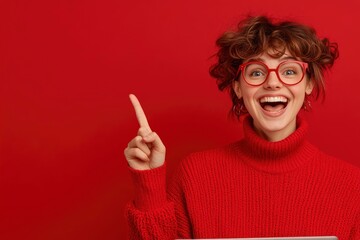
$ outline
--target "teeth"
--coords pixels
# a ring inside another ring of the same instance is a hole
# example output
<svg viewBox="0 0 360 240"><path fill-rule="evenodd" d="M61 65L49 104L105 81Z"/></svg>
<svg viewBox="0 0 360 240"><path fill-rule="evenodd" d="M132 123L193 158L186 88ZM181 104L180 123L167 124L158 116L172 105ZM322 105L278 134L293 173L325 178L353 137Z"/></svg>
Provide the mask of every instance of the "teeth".
<svg viewBox="0 0 360 240"><path fill-rule="evenodd" d="M275 97L264 97L260 99L261 104L262 103L267 102L287 102L287 98L281 96L277 96Z"/></svg>

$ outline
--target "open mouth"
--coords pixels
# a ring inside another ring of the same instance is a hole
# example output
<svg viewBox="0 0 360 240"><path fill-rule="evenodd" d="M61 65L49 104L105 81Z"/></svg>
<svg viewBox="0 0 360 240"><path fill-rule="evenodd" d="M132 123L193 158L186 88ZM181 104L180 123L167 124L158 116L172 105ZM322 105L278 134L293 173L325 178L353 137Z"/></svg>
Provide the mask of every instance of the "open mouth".
<svg viewBox="0 0 360 240"><path fill-rule="evenodd" d="M277 96L275 97L264 97L260 99L260 104L263 109L270 112L277 112L285 108L287 108L286 107L288 103L288 99L282 96Z"/></svg>

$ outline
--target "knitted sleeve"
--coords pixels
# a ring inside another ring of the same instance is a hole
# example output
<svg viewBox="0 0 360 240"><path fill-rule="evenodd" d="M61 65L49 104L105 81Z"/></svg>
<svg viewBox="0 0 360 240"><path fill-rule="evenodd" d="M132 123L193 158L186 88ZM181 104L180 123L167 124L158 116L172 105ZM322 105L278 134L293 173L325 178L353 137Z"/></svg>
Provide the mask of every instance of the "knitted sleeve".
<svg viewBox="0 0 360 240"><path fill-rule="evenodd" d="M353 228L352 227L351 236L350 240L356 240L360 239L360 211L357 217L357 219Z"/></svg>
<svg viewBox="0 0 360 240"><path fill-rule="evenodd" d="M134 240L158 240L156 239L172 240L176 238L176 221L173 204L169 203L164 205L163 207L147 211L142 211L138 209L130 203L127 207L126 212L126 217L128 222L129 228L129 239Z"/></svg>
<svg viewBox="0 0 360 240"><path fill-rule="evenodd" d="M140 171L129 169L135 186L135 199L127 205L125 211L127 222L128 222L130 239L138 240L143 239L149 240L152 239L172 240L178 237L182 237L182 238L190 236L189 229L189 224L186 215L186 211L181 198L180 188L177 187L181 184L174 183L171 190L172 194L167 195L166 182L166 165L152 170Z"/></svg>
<svg viewBox="0 0 360 240"><path fill-rule="evenodd" d="M129 227L129 231L130 239L138 240L142 239L146 240L155 239L174 239L176 236L176 223L175 212L173 204L167 200L166 191L166 167L164 166L151 170L146 170L142 171L130 169L131 176L133 180L135 189L135 197L133 201L127 205L125 211L126 217Z"/></svg>

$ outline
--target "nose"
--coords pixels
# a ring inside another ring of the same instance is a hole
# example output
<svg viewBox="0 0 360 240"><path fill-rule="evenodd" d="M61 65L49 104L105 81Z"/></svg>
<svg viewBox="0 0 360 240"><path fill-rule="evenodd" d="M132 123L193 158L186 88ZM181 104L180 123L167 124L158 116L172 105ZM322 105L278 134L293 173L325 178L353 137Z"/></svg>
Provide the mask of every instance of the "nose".
<svg viewBox="0 0 360 240"><path fill-rule="evenodd" d="M268 73L267 79L266 80L264 84L263 83L264 88L269 89L278 89L282 87L284 85L278 77L275 70L270 70Z"/></svg>

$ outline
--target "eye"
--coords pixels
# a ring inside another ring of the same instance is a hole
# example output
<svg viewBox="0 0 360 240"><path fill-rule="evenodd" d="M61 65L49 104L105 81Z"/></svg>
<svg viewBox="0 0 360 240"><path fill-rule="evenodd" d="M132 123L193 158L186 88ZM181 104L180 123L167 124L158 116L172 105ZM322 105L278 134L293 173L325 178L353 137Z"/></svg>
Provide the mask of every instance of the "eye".
<svg viewBox="0 0 360 240"><path fill-rule="evenodd" d="M295 75L296 73L296 71L289 69L288 69L284 71L284 75Z"/></svg>
<svg viewBox="0 0 360 240"><path fill-rule="evenodd" d="M301 75L302 71L302 67L296 62L285 62L280 65L279 72L283 76L289 78L289 77L293 77Z"/></svg>
<svg viewBox="0 0 360 240"><path fill-rule="evenodd" d="M261 81L266 78L267 73L267 69L265 65L260 63L255 62L253 63L249 63L244 70L244 76L246 80L251 81Z"/></svg>
<svg viewBox="0 0 360 240"><path fill-rule="evenodd" d="M260 77L265 75L262 71L258 70L256 70L249 73L250 78L251 77Z"/></svg>
<svg viewBox="0 0 360 240"><path fill-rule="evenodd" d="M252 64L248 66L245 71L246 76L250 77L251 78L260 78L266 76L266 70L263 66L256 64Z"/></svg>

